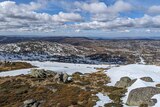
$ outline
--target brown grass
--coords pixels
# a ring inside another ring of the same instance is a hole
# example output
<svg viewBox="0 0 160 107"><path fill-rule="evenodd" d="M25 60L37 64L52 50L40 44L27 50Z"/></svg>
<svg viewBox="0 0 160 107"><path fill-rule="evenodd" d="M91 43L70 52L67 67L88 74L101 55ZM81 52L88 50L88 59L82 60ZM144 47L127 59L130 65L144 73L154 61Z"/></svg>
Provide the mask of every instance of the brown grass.
<svg viewBox="0 0 160 107"><path fill-rule="evenodd" d="M0 72L3 71L15 70L22 69L32 68L34 67L30 64L25 62L12 62L12 64L9 63L4 65L5 66L0 66Z"/></svg>
<svg viewBox="0 0 160 107"><path fill-rule="evenodd" d="M121 107L121 100L120 100L123 96L125 92L125 89L115 87L107 86L106 85L110 80L110 78L103 72L101 71L90 74L86 74L82 75L76 74L72 75L73 79L73 81L68 83L57 83L54 81L52 81L53 77L43 78L45 79L33 78L28 75L24 75L12 77L0 77L0 107L18 107L23 105L23 101L30 99L34 99L43 102L41 106L44 107L66 107L70 106L77 107L93 107L99 99L96 95L98 92L102 92L104 94L109 96L113 101L113 103L106 104L106 107L110 107L112 105L116 107Z"/></svg>
<svg viewBox="0 0 160 107"><path fill-rule="evenodd" d="M84 90L79 87L70 85L71 84L60 84L52 82L52 81L45 83L45 80L34 79L27 75L22 75L24 76L10 77L1 77L0 80L0 107L18 107L22 105L23 105L23 101L30 99L34 99L39 101L43 101L42 106L43 107L56 107L54 106L62 107L66 107L72 105L79 107L81 106L83 107L87 106L88 107L93 107L91 106L95 105L96 101L92 101L92 98L95 99L92 94L92 92ZM41 84L33 86L32 83L38 84L36 83L41 83ZM50 89L55 89L58 90L54 92Z"/></svg>

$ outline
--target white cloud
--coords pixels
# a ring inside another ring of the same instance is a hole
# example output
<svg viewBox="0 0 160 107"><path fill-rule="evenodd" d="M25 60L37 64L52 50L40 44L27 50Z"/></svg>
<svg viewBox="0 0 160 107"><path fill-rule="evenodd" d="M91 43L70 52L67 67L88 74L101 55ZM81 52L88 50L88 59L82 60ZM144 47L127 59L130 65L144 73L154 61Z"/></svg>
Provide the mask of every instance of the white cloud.
<svg viewBox="0 0 160 107"><path fill-rule="evenodd" d="M90 22L86 22L78 24L75 25L75 27L88 30L91 29L112 29L110 30L115 29L119 29L134 28L160 28L160 15L158 16L150 17L152 16L144 15L144 17L140 18L134 18L136 19L128 18L117 18L111 21L104 22L94 21Z"/></svg>
<svg viewBox="0 0 160 107"><path fill-rule="evenodd" d="M0 2L0 21L1 19L0 26L0 30L3 31L13 31L17 30L22 31L22 30L27 31L54 31L55 28L62 27L65 22L79 22L83 20L81 16L77 13L72 13L74 12L68 13L60 12L57 14L49 15L51 14L45 13L39 13L35 11L38 10L42 7L43 7L40 3L32 2L31 2L28 4L16 4L16 2L12 1L3 1L5 2Z"/></svg>
<svg viewBox="0 0 160 107"><path fill-rule="evenodd" d="M120 32L125 33L129 33L131 31L127 29L123 29L125 30L120 30Z"/></svg>
<svg viewBox="0 0 160 107"><path fill-rule="evenodd" d="M110 11L117 12L118 13L119 12L123 12L132 10L133 6L132 8L132 5L121 0L118 0L113 6L109 7Z"/></svg>
<svg viewBox="0 0 160 107"><path fill-rule="evenodd" d="M82 31L80 29L76 29L76 30L74 31L78 33Z"/></svg>
<svg viewBox="0 0 160 107"><path fill-rule="evenodd" d="M58 21L67 22L72 21L70 22L75 21L77 22L78 21L82 21L82 17L78 14L74 13L67 13L59 12L59 14L57 15L53 15L52 18L53 20Z"/></svg>
<svg viewBox="0 0 160 107"><path fill-rule="evenodd" d="M101 30L109 31L116 30L122 32L130 32L132 28L133 29L138 28L151 29L156 28L154 29L160 28L160 14L159 16L160 10L160 6L151 6L148 11L149 15L144 15L143 17L139 18L132 18L120 16L120 13L126 12L130 11L134 9L132 5L126 1L120 0L116 0L114 4L107 5L107 4L98 0L87 0L87 2L83 0L80 0L76 2L71 2L67 3L65 0L59 1L55 0L51 0L53 4L54 3L58 5L56 6L62 8L63 11L53 14L41 12L39 10L44 9L47 4L49 0L46 1L42 0L36 0L39 2L31 2L27 4L17 4L16 2L12 1L6 1L0 2L0 31L17 31L24 32L22 31L35 32L37 31L42 32L54 32L61 29L68 29L64 31L67 31L80 32L83 30L81 29L90 30L90 29ZM54 10L56 8L52 7L50 7ZM67 23L70 22L72 23Z"/></svg>
<svg viewBox="0 0 160 107"><path fill-rule="evenodd" d="M76 6L82 10L83 11L85 11L91 13L91 19L94 21L104 21L111 20L117 17L120 12L123 12L132 10L133 7L128 3L121 0L117 0L119 1L115 2L115 4L107 6L104 2L97 2L99 1L89 3L83 2L75 2L75 6Z"/></svg>
<svg viewBox="0 0 160 107"><path fill-rule="evenodd" d="M103 2L97 2L91 3L79 2L75 2L75 5L83 10L87 11L91 13L103 13L107 11L107 7L105 3Z"/></svg>
<svg viewBox="0 0 160 107"><path fill-rule="evenodd" d="M152 14L160 14L160 5L154 5L156 6L151 6L148 10L149 13Z"/></svg>
<svg viewBox="0 0 160 107"><path fill-rule="evenodd" d="M91 3L81 2L75 2L75 5L83 10L88 11L88 12L97 14L104 13L116 13L120 12L129 11L133 8L132 7L129 3L127 3L121 0L117 0L119 1L115 2L115 4L108 6L103 2L95 2Z"/></svg>

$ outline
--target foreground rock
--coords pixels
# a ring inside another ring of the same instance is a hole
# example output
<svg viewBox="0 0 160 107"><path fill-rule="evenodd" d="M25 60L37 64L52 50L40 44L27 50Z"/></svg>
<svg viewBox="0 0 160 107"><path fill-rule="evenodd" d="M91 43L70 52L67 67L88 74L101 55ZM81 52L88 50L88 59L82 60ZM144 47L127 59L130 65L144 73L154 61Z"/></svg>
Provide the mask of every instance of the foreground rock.
<svg viewBox="0 0 160 107"><path fill-rule="evenodd" d="M69 77L67 73L57 73L53 71L46 70L42 69L31 69L30 74L28 74L35 78L41 78L54 77L52 79L57 82L60 83L60 82L64 82L64 83L68 82L68 77Z"/></svg>
<svg viewBox="0 0 160 107"><path fill-rule="evenodd" d="M148 104L146 105L151 106L155 105L156 102L157 104L157 100L155 99L151 99L153 96L160 93L160 89L159 88L151 87L142 87L144 88L140 88L134 89L130 92L127 100L127 104L130 106L140 106L142 104Z"/></svg>
<svg viewBox="0 0 160 107"><path fill-rule="evenodd" d="M68 77L69 77L67 73L58 73L54 76L54 80L58 82L64 82L64 83L68 82Z"/></svg>
<svg viewBox="0 0 160 107"><path fill-rule="evenodd" d="M121 88L125 88L130 86L137 80L132 80L128 77L123 77L118 81L116 82L115 86Z"/></svg>
<svg viewBox="0 0 160 107"><path fill-rule="evenodd" d="M32 77L39 78L46 78L47 74L47 72L45 70L41 69L31 69L30 74Z"/></svg>
<svg viewBox="0 0 160 107"><path fill-rule="evenodd" d="M40 107L41 102L40 104L40 102L33 99L29 99L31 100L27 100L23 102L25 104L21 107Z"/></svg>
<svg viewBox="0 0 160 107"><path fill-rule="evenodd" d="M140 78L140 79L146 82L154 82L152 78L150 77L144 77Z"/></svg>
<svg viewBox="0 0 160 107"><path fill-rule="evenodd" d="M71 78L72 76L72 81L65 83L66 82L68 78L68 74L64 73L59 73L53 74L52 75L53 71L39 70L33 70L32 73L37 75L22 75L9 77L1 77L0 80L0 107L93 107L99 99L99 98L96 94L99 92L104 91L104 93L108 93L110 96L110 98L113 102L114 103L109 105L121 105L121 101L120 100L122 97L122 89L115 87L106 86L106 84L110 82L110 79L105 73L101 72L97 72L89 74L79 75L70 75ZM59 79L61 83L54 81L54 80L57 74L57 79ZM107 100L106 103L108 103Z"/></svg>

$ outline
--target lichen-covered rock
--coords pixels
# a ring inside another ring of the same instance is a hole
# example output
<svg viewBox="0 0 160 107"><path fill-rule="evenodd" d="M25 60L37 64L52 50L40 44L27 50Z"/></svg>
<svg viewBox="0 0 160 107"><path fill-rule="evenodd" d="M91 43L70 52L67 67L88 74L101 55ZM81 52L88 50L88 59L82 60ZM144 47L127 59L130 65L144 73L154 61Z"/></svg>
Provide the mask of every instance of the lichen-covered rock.
<svg viewBox="0 0 160 107"><path fill-rule="evenodd" d="M68 82L68 77L69 77L67 73L63 73L62 76L63 74L63 81L64 83Z"/></svg>
<svg viewBox="0 0 160 107"><path fill-rule="evenodd" d="M40 107L40 102L37 101L33 99L30 99L23 102L24 105L21 107Z"/></svg>
<svg viewBox="0 0 160 107"><path fill-rule="evenodd" d="M30 74L32 77L39 78L46 78L47 74L45 70L43 69L31 69Z"/></svg>
<svg viewBox="0 0 160 107"><path fill-rule="evenodd" d="M154 82L152 78L150 77L144 77L140 78L140 79L146 82Z"/></svg>
<svg viewBox="0 0 160 107"><path fill-rule="evenodd" d="M64 82L64 83L68 82L68 77L69 77L67 73L58 73L54 76L54 80L59 83L60 82Z"/></svg>
<svg viewBox="0 0 160 107"><path fill-rule="evenodd" d="M58 73L54 76L54 80L59 83L60 82L62 81L62 77L63 78L61 73Z"/></svg>
<svg viewBox="0 0 160 107"><path fill-rule="evenodd" d="M160 89L155 87L141 87L143 88L138 88L134 89L130 92L127 100L127 104L130 106L140 106L142 104L146 104L150 106L156 105L154 104L157 102L156 99L151 99L153 96L160 93Z"/></svg>
<svg viewBox="0 0 160 107"><path fill-rule="evenodd" d="M28 99L30 100L26 100L22 103L24 103L24 105L32 104L36 101L33 99Z"/></svg>
<svg viewBox="0 0 160 107"><path fill-rule="evenodd" d="M121 88L125 88L130 86L136 81L132 81L129 77L123 77L121 78L120 79L120 80L116 82L115 86Z"/></svg>
<svg viewBox="0 0 160 107"><path fill-rule="evenodd" d="M47 76L50 80L52 77L52 80L58 83L61 82L65 83L68 82L69 75L66 73L58 73L48 70L45 71L44 69L31 69L29 76L30 74L32 77L39 78L43 78L47 79Z"/></svg>

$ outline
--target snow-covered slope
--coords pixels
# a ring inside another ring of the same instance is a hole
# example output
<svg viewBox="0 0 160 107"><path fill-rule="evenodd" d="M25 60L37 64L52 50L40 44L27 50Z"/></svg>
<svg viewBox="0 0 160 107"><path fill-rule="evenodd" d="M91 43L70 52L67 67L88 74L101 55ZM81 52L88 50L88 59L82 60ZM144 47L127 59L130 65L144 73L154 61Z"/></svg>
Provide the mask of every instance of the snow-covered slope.
<svg viewBox="0 0 160 107"><path fill-rule="evenodd" d="M112 85L114 86L116 82L120 80L121 77L126 77L126 76L132 79L137 79L135 83L133 83L127 90L129 91L125 94L127 95L122 99L124 104L126 103L128 96L131 90L142 87L152 86L155 87L155 85L160 83L160 66L150 65L134 64L130 64L132 65L126 65L118 67L114 67L106 71L107 75L111 78L111 83L107 85ZM150 77L152 78L154 82L148 82L142 81L140 78L143 77ZM155 96L154 95L154 99L156 97L159 102L160 100L160 94ZM156 104L155 107L160 107L160 105ZM125 104L124 106L126 106Z"/></svg>
<svg viewBox="0 0 160 107"><path fill-rule="evenodd" d="M39 53L51 55L68 55L75 54L79 55L84 54L86 50L90 50L89 49L81 47L77 47L69 44L62 44L53 42L39 41L31 41L27 42L16 43L8 44L0 44L0 50L1 52L16 53L36 53L34 52Z"/></svg>
<svg viewBox="0 0 160 107"><path fill-rule="evenodd" d="M113 66L105 65L100 65L82 64L65 63L51 62L44 62L32 61L28 61L28 63L30 63L35 66L36 66L40 69L51 70L58 72L66 72L69 74L71 74L75 72L90 73L95 72L98 70L95 68L111 68L105 72L110 77L111 81L112 82L106 85L112 85L114 86L116 82L120 80L121 77L125 77L126 76L132 79L137 79L136 82L135 82L127 89L128 91L125 96L125 97L122 98L124 105L124 107L128 107L129 106L125 105L126 102L129 94L131 90L142 87L152 86L153 87L160 83L160 66L150 65L134 64L119 66L119 67L112 65ZM18 70L5 72L1 72L0 75L1 76L13 76L23 74L28 74L28 71L31 69L24 69L22 70ZM103 105L105 103L110 102L110 99L106 96L104 96L100 93L96 95L98 96L100 100L101 101L97 102L97 106ZM140 78L143 77L150 77L152 78L154 82L148 82L142 81ZM158 102L157 103L154 107L159 107L160 101L160 94L156 94L158 95L153 96L153 98L156 98Z"/></svg>
<svg viewBox="0 0 160 107"><path fill-rule="evenodd" d="M66 63L52 62L46 61L48 62L31 61L28 61L26 62L30 63L35 66L39 68L38 69L52 70L58 72L65 72L69 74L71 74L75 72L89 73L96 72L97 70L97 68L107 68L112 66L106 65L98 65L84 64L80 64ZM0 76L14 76L22 74L27 74L30 72L27 72L31 70L29 69L23 69L21 70L15 70L11 71L3 72L0 73Z"/></svg>

